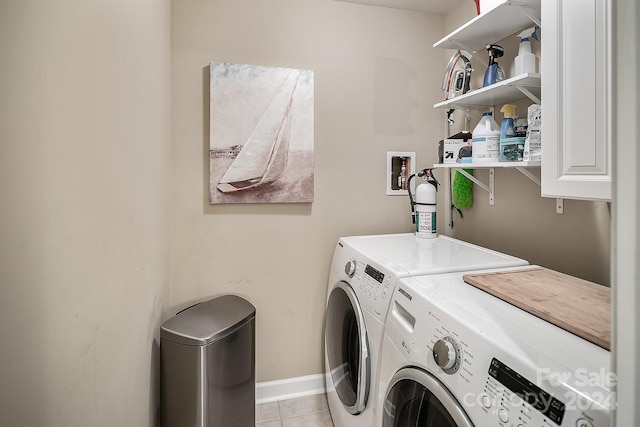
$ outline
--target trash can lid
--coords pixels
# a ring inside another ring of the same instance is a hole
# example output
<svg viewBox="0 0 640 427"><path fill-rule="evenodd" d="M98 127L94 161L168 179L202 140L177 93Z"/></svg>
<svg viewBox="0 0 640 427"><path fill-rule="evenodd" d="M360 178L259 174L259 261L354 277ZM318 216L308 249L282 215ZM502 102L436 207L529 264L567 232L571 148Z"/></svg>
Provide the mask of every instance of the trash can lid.
<svg viewBox="0 0 640 427"><path fill-rule="evenodd" d="M198 346L204 346L219 340L229 335L255 317L255 307L243 298L233 295L224 295L195 305L180 312L163 323L161 327L161 338L180 344Z"/></svg>

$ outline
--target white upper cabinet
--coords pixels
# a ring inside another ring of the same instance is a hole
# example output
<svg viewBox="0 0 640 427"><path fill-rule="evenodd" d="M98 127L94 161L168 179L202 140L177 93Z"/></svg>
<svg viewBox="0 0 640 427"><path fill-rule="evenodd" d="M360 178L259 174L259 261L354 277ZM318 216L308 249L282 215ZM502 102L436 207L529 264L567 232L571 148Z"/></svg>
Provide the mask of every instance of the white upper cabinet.
<svg viewBox="0 0 640 427"><path fill-rule="evenodd" d="M612 130L612 83L612 55L611 0L543 0L541 7L543 28L542 41L542 144L543 150L541 184L543 196L547 197L610 201L611 197L612 156L611 152Z"/></svg>

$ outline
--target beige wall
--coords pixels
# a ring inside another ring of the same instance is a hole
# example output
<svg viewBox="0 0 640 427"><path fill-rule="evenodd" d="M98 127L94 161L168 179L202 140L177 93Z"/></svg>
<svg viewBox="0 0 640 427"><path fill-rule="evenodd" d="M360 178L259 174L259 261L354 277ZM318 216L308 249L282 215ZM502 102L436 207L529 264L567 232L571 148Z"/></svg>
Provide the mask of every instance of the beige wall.
<svg viewBox="0 0 640 427"><path fill-rule="evenodd" d="M384 195L386 151L416 151L420 168L435 162L435 142L443 137L443 115L430 107L441 99L440 80L449 55L431 48L433 42L468 18L460 8L445 20L431 15L322 0L208 0L177 2L141 0L125 2L92 1L37 2L26 0L0 3L0 51L5 65L0 72L0 195L3 209L0 231L0 425L97 426L154 425L158 399L158 331L160 322L188 303L231 291L249 299L258 308L257 365L258 382L316 373L322 371L322 327L328 267L335 242L340 235L411 231L407 199ZM311 205L207 205L208 154L208 62L219 61L311 69L315 71L315 202ZM515 171L497 173L496 206L489 207L485 193L476 191L476 203L451 233L458 237L529 259L534 262L604 283L608 282L609 216L606 204L566 201L564 215L554 214L553 201L539 198L539 188Z"/></svg>
<svg viewBox="0 0 640 427"><path fill-rule="evenodd" d="M322 371L322 328L328 266L337 237L344 235L411 231L406 198L384 196L385 151L417 151L419 168L435 162L436 142L444 136L444 111L433 111L432 105L442 99L441 78L449 54L432 48L433 42L474 15L462 6L445 18L418 13L321 0L217 1L174 2L172 12L172 89L173 191L172 216L171 295L167 316L189 303L222 293L238 293L256 305L258 314L257 379L263 381L317 373ZM208 205L208 62L216 61L309 69L315 70L315 202L310 205ZM553 200L540 198L540 188L517 171L497 171L495 206L489 206L486 193L476 189L476 202L463 221L457 217L453 231L444 225L445 192L440 193L439 228L448 234L518 256L543 265L605 284L609 283L609 215L606 203L565 201L565 215L556 215ZM476 65L476 77L485 70ZM445 171L437 173L445 181Z"/></svg>
<svg viewBox="0 0 640 427"><path fill-rule="evenodd" d="M516 170L495 170L495 205L489 205L487 192L474 185L474 204L472 208L463 212L464 220L454 213L454 228L444 230L449 235L526 259L533 264L537 264L605 285L610 285L610 211L608 203L571 200L564 200L564 214L555 214L555 199L541 198L539 186ZM496 42L505 48L505 56L497 60L509 78L514 74L513 60L517 52L519 40L515 36ZM451 32L475 16L475 8L463 4L446 16L446 33ZM486 66L472 59L474 67L472 89L481 87ZM455 124L452 128L452 135L464 128L464 114L458 111L455 115ZM526 117L526 109L532 102L526 100L517 103L519 117ZM488 170L476 170L475 174L481 181L488 183ZM496 122L500 124L503 116L499 111L502 105L497 105L495 111ZM540 59L540 43L532 42L533 49ZM471 132L477 123L472 120L468 128ZM539 177L540 170L532 169L533 174ZM448 50L444 61L448 60L452 52ZM445 206L445 199L439 199L440 206ZM486 52L479 52L483 57L487 57ZM544 28L541 33L544 41ZM447 174L442 171L440 177Z"/></svg>
<svg viewBox="0 0 640 427"><path fill-rule="evenodd" d="M434 142L442 134L443 121L431 112L440 95L441 54L430 47L445 29L441 17L412 12L323 0L206 0L172 3L172 96L173 184L170 306L167 315L195 300L227 292L243 295L257 307L257 381L280 379L322 372L323 319L329 263L339 235L411 231L408 198L386 195L386 151L416 151L419 165L430 165L437 159ZM208 205L208 63L212 61L310 69L315 71L315 200L313 204L247 205Z"/></svg>
<svg viewBox="0 0 640 427"><path fill-rule="evenodd" d="M168 207L170 91L170 9L168 1L39 1L21 0L0 2L0 94L0 198L2 202L0 238L0 424L4 426L154 426L158 397L158 331L168 292Z"/></svg>

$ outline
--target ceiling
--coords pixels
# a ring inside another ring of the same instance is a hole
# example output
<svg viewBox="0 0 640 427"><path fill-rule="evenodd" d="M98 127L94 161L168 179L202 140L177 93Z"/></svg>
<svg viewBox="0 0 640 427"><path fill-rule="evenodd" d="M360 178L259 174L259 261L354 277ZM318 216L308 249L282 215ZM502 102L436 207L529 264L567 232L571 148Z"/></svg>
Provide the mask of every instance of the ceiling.
<svg viewBox="0 0 640 427"><path fill-rule="evenodd" d="M369 5L411 10L437 14L445 14L453 9L465 1L470 2L474 0L337 0L341 1ZM475 5L471 5L471 7L475 7Z"/></svg>

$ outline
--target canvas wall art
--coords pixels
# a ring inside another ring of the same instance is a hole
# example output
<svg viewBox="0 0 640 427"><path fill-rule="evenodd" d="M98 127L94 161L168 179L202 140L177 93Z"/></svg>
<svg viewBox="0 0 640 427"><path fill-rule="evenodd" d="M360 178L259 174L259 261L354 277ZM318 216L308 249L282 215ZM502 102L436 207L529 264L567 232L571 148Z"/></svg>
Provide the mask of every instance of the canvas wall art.
<svg viewBox="0 0 640 427"><path fill-rule="evenodd" d="M235 203L308 203L313 201L314 185L313 159L314 141L314 72L308 70L213 62L210 65L210 204Z"/></svg>

